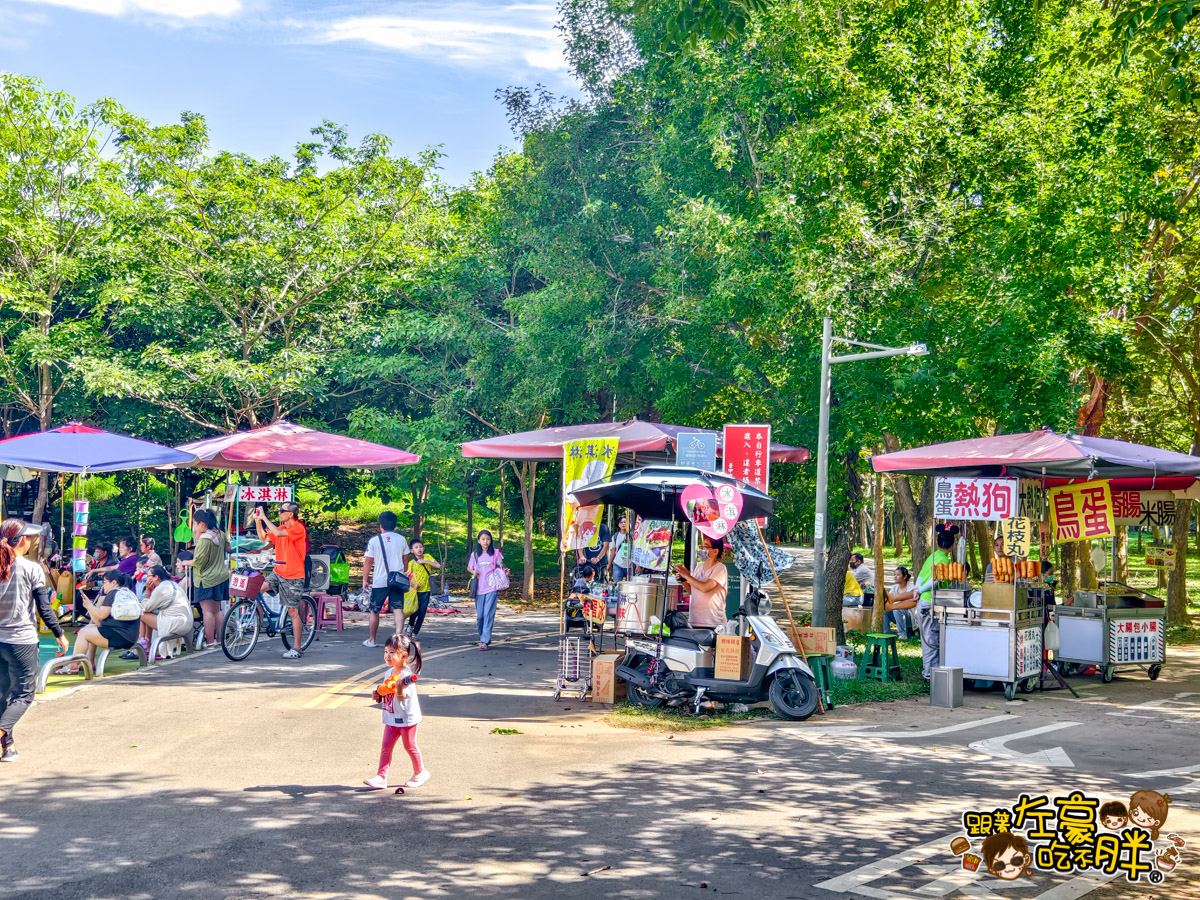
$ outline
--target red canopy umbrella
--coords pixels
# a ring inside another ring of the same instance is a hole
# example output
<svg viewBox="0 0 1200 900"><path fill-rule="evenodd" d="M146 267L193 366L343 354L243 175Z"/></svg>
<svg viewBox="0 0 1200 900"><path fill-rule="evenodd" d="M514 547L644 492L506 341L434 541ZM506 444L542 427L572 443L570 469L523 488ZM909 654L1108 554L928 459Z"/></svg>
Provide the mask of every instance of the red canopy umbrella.
<svg viewBox="0 0 1200 900"><path fill-rule="evenodd" d="M871 462L875 471L909 474L934 474L970 476L1000 476L1073 480L1107 479L1140 480L1137 484L1166 490L1187 487L1200 473L1200 457L1118 440L1078 435L1064 435L1046 429L1038 431L941 443L872 457Z"/></svg>
<svg viewBox="0 0 1200 900"><path fill-rule="evenodd" d="M520 461L561 461L564 443L575 440L604 437L618 437L618 454L629 457L638 453L637 462L644 464L674 462L679 433L704 432L718 434L718 454L722 451L721 433L707 429L648 422L636 419L619 422L605 422L555 427L517 433L468 442L462 444L462 455L467 458L487 458ZM772 442L770 449L771 462L804 463L810 455L807 449Z"/></svg>
<svg viewBox="0 0 1200 900"><path fill-rule="evenodd" d="M183 445L176 449L196 456L196 466L237 471L269 472L336 467L356 469L381 469L413 464L419 461L419 455L350 437L314 430L283 419L263 428L200 440Z"/></svg>

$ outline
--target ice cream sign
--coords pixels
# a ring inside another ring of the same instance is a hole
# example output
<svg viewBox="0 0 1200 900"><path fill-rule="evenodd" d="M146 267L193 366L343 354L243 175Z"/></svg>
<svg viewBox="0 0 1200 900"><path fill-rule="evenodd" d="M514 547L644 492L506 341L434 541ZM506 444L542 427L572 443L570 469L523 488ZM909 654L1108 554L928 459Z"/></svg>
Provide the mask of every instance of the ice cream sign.
<svg viewBox="0 0 1200 900"><path fill-rule="evenodd" d="M691 484L680 494L680 503L686 518L703 534L711 538L722 538L731 531L741 515L744 501L741 491L729 484L720 484L713 487L701 484Z"/></svg>

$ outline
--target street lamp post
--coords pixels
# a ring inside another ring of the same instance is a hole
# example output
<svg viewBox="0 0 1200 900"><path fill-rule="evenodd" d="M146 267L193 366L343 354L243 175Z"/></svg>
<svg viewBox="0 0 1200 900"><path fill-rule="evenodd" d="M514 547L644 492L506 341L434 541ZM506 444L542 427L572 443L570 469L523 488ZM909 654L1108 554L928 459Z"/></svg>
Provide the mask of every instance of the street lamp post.
<svg viewBox="0 0 1200 900"><path fill-rule="evenodd" d="M812 623L815 628L825 626L825 565L824 560L828 497L828 465L829 401L831 378L830 368L833 364L905 355L910 356L921 356L929 353L925 343L916 343L903 348L894 348L832 336L832 317L825 317L823 323L817 463L816 506L814 528L814 565ZM833 342L869 348L869 352L831 356Z"/></svg>

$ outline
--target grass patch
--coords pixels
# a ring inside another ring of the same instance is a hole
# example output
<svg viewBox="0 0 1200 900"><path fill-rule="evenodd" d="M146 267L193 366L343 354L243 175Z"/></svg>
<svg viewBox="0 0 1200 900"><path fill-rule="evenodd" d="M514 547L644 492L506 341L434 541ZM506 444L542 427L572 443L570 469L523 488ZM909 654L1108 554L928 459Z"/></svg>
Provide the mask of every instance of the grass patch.
<svg viewBox="0 0 1200 900"><path fill-rule="evenodd" d="M502 728L496 727L491 730L490 734L505 735L518 735L523 734L518 729Z"/></svg>
<svg viewBox="0 0 1200 900"><path fill-rule="evenodd" d="M907 641L897 640L897 650L903 677L903 681L886 683L864 679L846 680L834 679L830 692L835 706L875 702L888 702L928 695L929 687L922 677L922 653L919 639L914 636ZM856 663L862 668L862 648L866 641L859 632L852 631L847 633L847 640L856 650Z"/></svg>
<svg viewBox="0 0 1200 900"><path fill-rule="evenodd" d="M769 709L752 709L747 712L706 711L697 717L683 708L645 708L626 702L614 706L603 718L606 723L615 727L654 732L688 732L728 726L740 721L773 717Z"/></svg>

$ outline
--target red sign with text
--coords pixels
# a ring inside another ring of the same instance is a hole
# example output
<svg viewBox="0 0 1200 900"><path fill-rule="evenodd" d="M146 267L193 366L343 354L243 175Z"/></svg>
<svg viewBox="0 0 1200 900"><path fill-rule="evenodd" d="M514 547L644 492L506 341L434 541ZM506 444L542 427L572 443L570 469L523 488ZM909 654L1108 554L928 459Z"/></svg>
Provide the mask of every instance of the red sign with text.
<svg viewBox="0 0 1200 900"><path fill-rule="evenodd" d="M723 431L722 469L725 473L767 494L769 485L771 425L734 425L726 424ZM765 519L759 519L760 526L765 524Z"/></svg>

